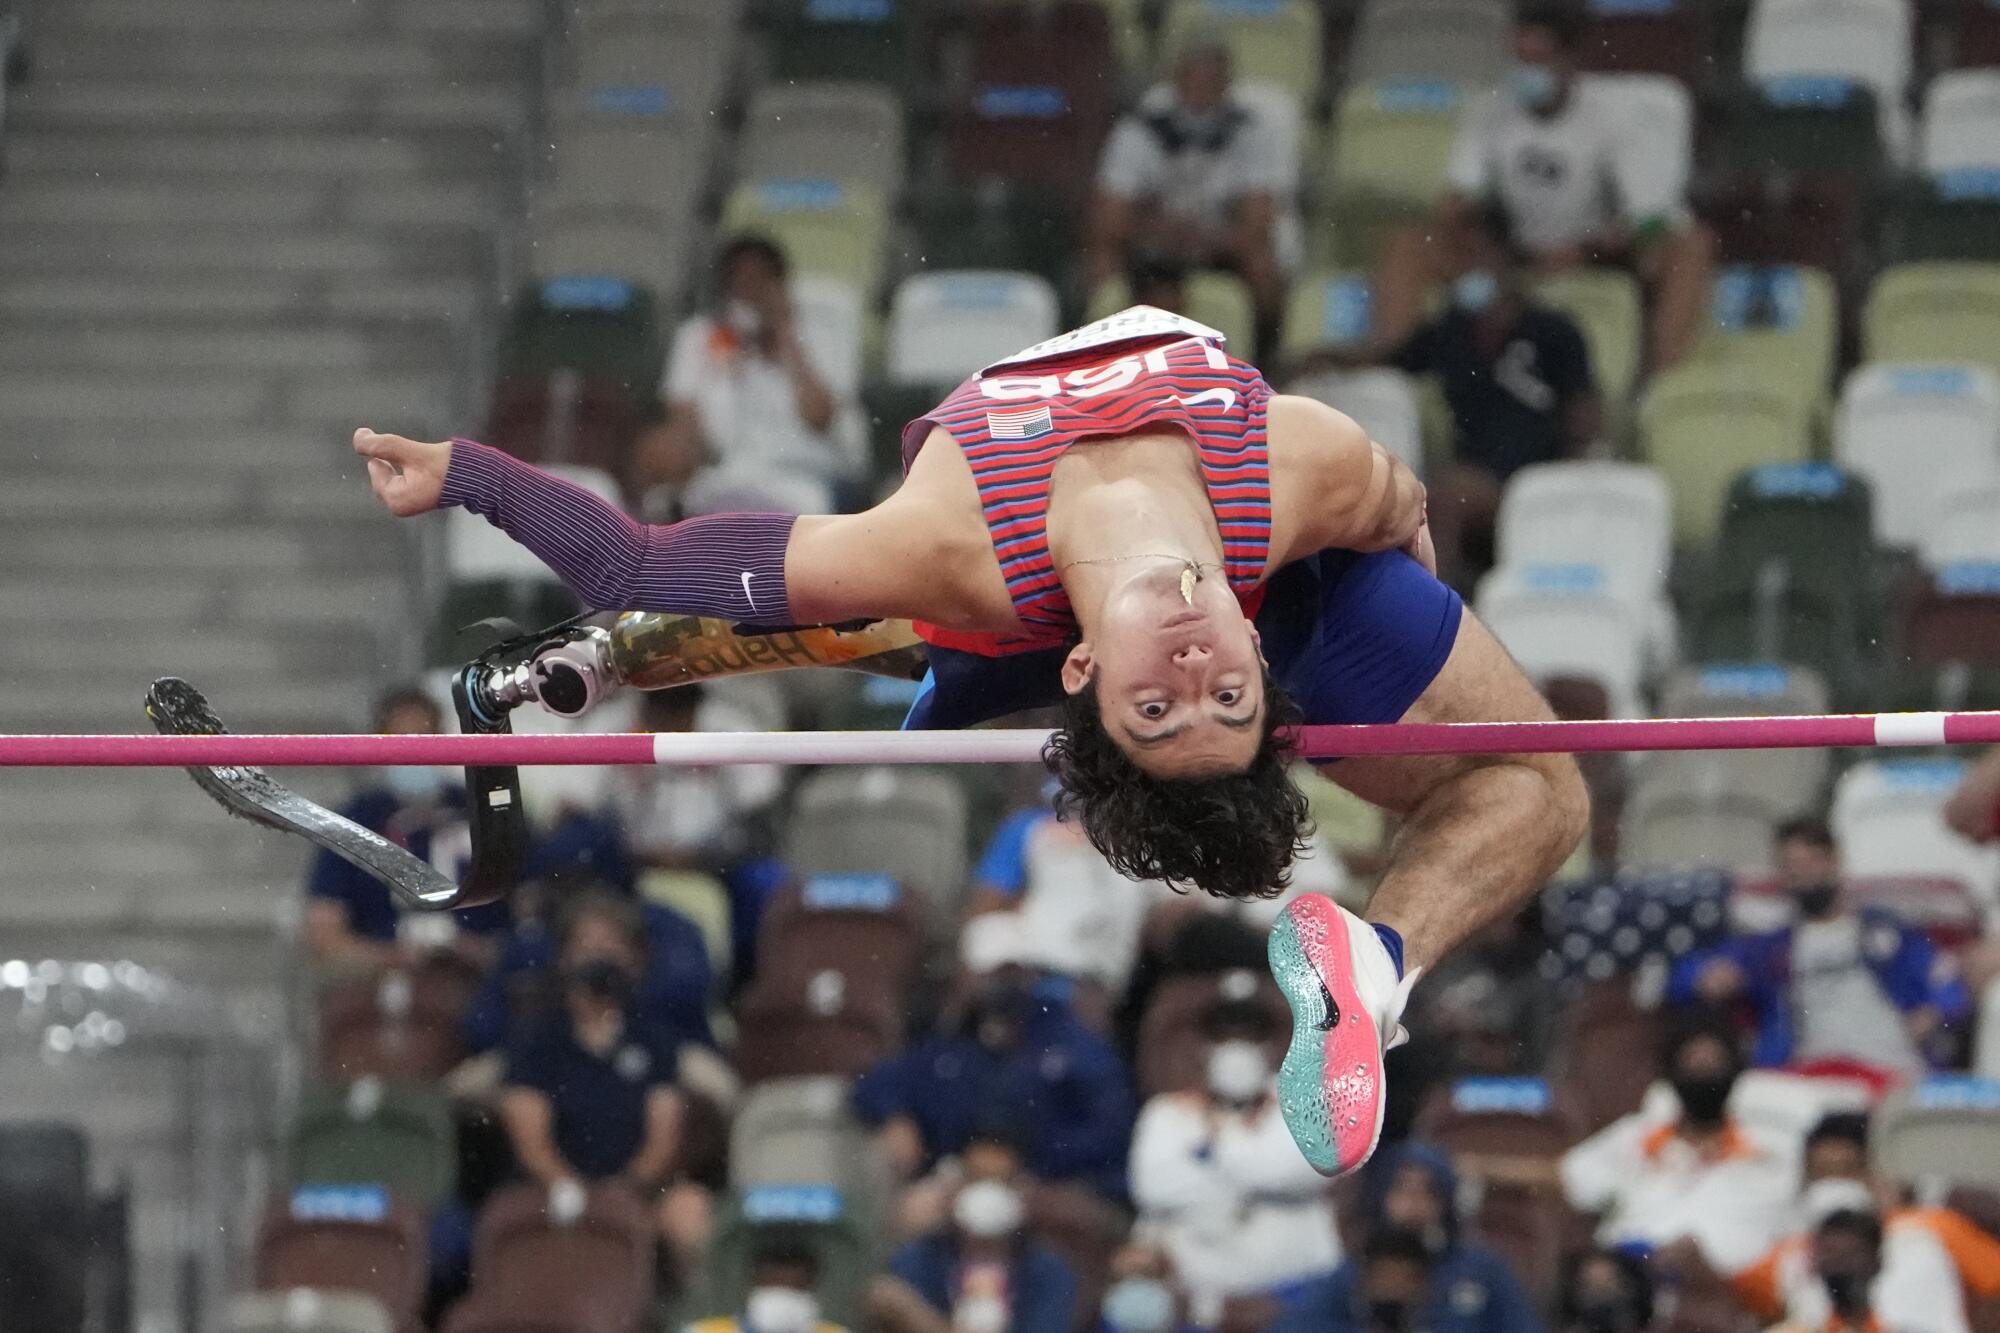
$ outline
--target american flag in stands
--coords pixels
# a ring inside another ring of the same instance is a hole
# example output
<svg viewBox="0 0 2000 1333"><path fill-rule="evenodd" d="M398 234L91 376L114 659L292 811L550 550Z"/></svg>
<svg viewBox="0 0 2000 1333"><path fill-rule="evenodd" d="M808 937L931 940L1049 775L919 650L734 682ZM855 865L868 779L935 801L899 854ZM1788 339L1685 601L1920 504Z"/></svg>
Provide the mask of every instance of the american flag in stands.
<svg viewBox="0 0 2000 1333"><path fill-rule="evenodd" d="M1542 905L1552 950L1542 964L1548 977L1601 980L1635 971L1649 963L1667 964L1687 953L1719 943L1727 931L1731 876L1717 871L1622 873L1614 877L1551 887Z"/></svg>

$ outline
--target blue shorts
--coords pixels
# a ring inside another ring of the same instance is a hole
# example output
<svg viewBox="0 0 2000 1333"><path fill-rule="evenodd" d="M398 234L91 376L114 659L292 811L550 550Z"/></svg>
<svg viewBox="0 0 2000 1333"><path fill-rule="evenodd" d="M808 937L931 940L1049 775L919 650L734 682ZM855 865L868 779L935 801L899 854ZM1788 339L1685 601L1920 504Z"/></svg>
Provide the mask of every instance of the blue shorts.
<svg viewBox="0 0 2000 1333"><path fill-rule="evenodd" d="M1285 567L1270 580L1256 623L1274 675L1312 724L1392 723L1399 720L1441 671L1456 638L1463 607L1458 595L1401 552L1367 554L1331 550ZM1061 701L1059 668L1067 649L1053 648L998 658L932 647L929 671L903 725L905 729L954 729Z"/></svg>

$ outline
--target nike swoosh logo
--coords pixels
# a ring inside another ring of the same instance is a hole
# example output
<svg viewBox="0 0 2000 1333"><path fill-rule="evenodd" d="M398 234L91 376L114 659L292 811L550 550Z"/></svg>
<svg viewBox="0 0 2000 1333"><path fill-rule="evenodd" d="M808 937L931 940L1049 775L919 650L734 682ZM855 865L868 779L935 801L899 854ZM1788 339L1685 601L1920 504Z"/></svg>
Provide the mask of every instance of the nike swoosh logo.
<svg viewBox="0 0 2000 1333"><path fill-rule="evenodd" d="M1321 1031L1330 1031L1339 1024L1340 1011L1323 979L1320 984L1321 994L1324 1006L1324 1017L1314 1025Z"/></svg>
<svg viewBox="0 0 2000 1333"><path fill-rule="evenodd" d="M1225 411L1234 407L1237 396L1234 390L1224 388L1212 388L1191 396L1179 397L1175 400L1184 406L1191 407L1211 403L1219 404Z"/></svg>
<svg viewBox="0 0 2000 1333"><path fill-rule="evenodd" d="M755 576L753 572L745 571L741 575L741 580L747 603L753 612L757 609L751 586L751 582Z"/></svg>

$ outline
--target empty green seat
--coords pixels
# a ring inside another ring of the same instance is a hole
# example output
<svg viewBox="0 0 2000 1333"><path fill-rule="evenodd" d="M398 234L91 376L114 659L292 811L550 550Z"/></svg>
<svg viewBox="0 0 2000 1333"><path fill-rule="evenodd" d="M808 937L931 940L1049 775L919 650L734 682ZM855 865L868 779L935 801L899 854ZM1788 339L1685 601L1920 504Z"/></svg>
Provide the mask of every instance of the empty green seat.
<svg viewBox="0 0 2000 1333"><path fill-rule="evenodd" d="M820 1258L818 1297L823 1319L853 1327L859 1318L862 1293L878 1257L870 1237L879 1230L854 1215L840 1190L824 1185L770 1185L752 1186L727 1200L718 1211L713 1243L705 1268L705 1305L711 1310L739 1310L749 1287L752 1256L762 1236L776 1230L811 1247Z"/></svg>
<svg viewBox="0 0 2000 1333"><path fill-rule="evenodd" d="M344 1088L324 1088L306 1094L288 1140L289 1177L291 1186L369 1184L386 1187L393 1196L424 1212L437 1206L454 1188L456 1173L455 1129L445 1094L435 1089L362 1080Z"/></svg>
<svg viewBox="0 0 2000 1333"><path fill-rule="evenodd" d="M1534 284L1534 299L1569 315L1581 329L1589 349L1593 373L1604 401L1615 408L1629 398L1637 380L1643 336L1643 303L1640 285L1631 274L1611 269L1579 268L1547 275Z"/></svg>
<svg viewBox="0 0 2000 1333"><path fill-rule="evenodd" d="M1393 228L1425 217L1445 189L1447 165L1457 130L1464 95L1456 83L1427 81L1365 83L1348 91L1339 102L1335 124L1326 138L1320 176L1326 183L1312 238L1313 261L1327 267L1370 266Z"/></svg>
<svg viewBox="0 0 2000 1333"><path fill-rule="evenodd" d="M1732 367L1690 363L1658 377L1640 409L1640 436L1645 457L1667 480L1674 499L1676 539L1685 546L1709 548L1731 484L1746 469L1766 463L1803 461L1810 453L1811 406Z"/></svg>
<svg viewBox="0 0 2000 1333"><path fill-rule="evenodd" d="M1837 359L1839 341L1837 299L1833 280L1824 272L1796 265L1739 265L1719 273L1712 292L1708 320L1695 350L1695 359L1755 378L1768 386L1816 406L1827 396Z"/></svg>
<svg viewBox="0 0 2000 1333"><path fill-rule="evenodd" d="M551 279L523 292L499 343L498 362L502 376L539 375L567 369L619 383L637 404L656 400L664 356L653 295L643 288L614 278L580 276Z"/></svg>
<svg viewBox="0 0 2000 1333"><path fill-rule="evenodd" d="M738 187L729 197L722 216L725 232L755 232L770 237L785 251L793 272L841 279L867 294L875 293L882 277L888 230L887 211L882 197L877 191L828 179L769 180Z"/></svg>
<svg viewBox="0 0 2000 1333"><path fill-rule="evenodd" d="M992 183L929 191L916 203L917 249L911 257L923 269L999 269L1033 273L1064 289L1078 253L1079 200L1071 196Z"/></svg>
<svg viewBox="0 0 2000 1333"><path fill-rule="evenodd" d="M1870 361L1923 362L1974 362L2000 370L2000 263L1923 263L1897 265L1880 274L1869 294L1863 317L1865 356Z"/></svg>
<svg viewBox="0 0 2000 1333"><path fill-rule="evenodd" d="M912 82L911 50L912 38L909 0L781 0L773 27L771 49L773 75L780 81L837 80L876 82L900 90Z"/></svg>

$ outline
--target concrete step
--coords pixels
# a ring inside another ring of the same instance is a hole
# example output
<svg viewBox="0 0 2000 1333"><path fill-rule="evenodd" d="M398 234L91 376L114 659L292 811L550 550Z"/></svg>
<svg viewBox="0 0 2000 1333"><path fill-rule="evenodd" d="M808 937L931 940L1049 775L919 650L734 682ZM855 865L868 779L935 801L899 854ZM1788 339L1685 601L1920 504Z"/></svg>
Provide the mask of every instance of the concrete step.
<svg viewBox="0 0 2000 1333"><path fill-rule="evenodd" d="M394 226L418 233L432 229L458 233L488 229L493 213L493 191L482 182L402 182L389 187L344 189L331 182L308 187L288 180L185 182L61 179L41 181L36 188L0 192L0 227L40 226L101 228L128 227L164 230L196 227L256 225L289 228L332 225L349 220L364 227Z"/></svg>
<svg viewBox="0 0 2000 1333"><path fill-rule="evenodd" d="M136 372L123 376L52 372L0 377L0 437L32 438L35 424L45 420L134 424L160 420L207 428L235 423L238 437L251 425L283 433L277 423L308 423L330 440L347 438L358 424L388 430L442 422L450 415L449 388L434 372L342 371L336 368L307 377L235 376L190 373L172 376Z"/></svg>
<svg viewBox="0 0 2000 1333"><path fill-rule="evenodd" d="M477 307L480 286L468 278L368 278L341 274L301 278L282 273L246 274L195 271L161 276L91 272L0 273L0 322L14 316L36 325L59 321L158 321L175 326L245 320L332 321L377 332L419 332L430 340L449 335L451 325L470 319Z"/></svg>
<svg viewBox="0 0 2000 1333"><path fill-rule="evenodd" d="M167 475L174 470L222 472L254 478L269 491L366 483L348 447L348 433L326 434L285 429L260 422L220 426L200 421L110 421L83 419L48 420L27 426L0 418L0 466L31 469L42 474L95 477L101 486L130 481L136 464L146 463L150 475Z"/></svg>
<svg viewBox="0 0 2000 1333"><path fill-rule="evenodd" d="M69 35L38 54L36 78L63 81L73 78L171 76L177 79L225 79L278 76L318 81L428 81L465 84L504 83L518 86L529 51L519 40L465 36L427 40L414 34L377 32L319 33L276 42L254 33L179 32L121 33L88 30Z"/></svg>
<svg viewBox="0 0 2000 1333"><path fill-rule="evenodd" d="M414 613L400 573L378 559L379 570L353 569L345 579L329 580L314 573L281 580L268 571L195 579L160 571L133 571L116 580L66 572L19 574L0 570L0 620L26 636L37 636L44 622L84 617L127 635L153 636L184 632L192 627L227 626L281 633L297 628L354 635L373 633L381 626L406 625ZM401 550L401 543L387 541L380 548L387 555Z"/></svg>
<svg viewBox="0 0 2000 1333"><path fill-rule="evenodd" d="M437 375L449 373L451 347L399 328L383 329L352 323L344 326L287 322L201 321L23 320L0 317L0 367L88 372L156 369L301 375L332 369L346 372L430 367Z"/></svg>
<svg viewBox="0 0 2000 1333"><path fill-rule="evenodd" d="M248 733L339 733L363 724L381 676L364 681L245 681L230 684L211 699L232 729ZM152 679L167 672L134 669L122 683L122 691L94 687L90 695L45 692L32 699L0 698L0 731L12 733L71 734L129 730L136 715L143 724L141 701Z"/></svg>
<svg viewBox="0 0 2000 1333"><path fill-rule="evenodd" d="M48 177L97 176L125 181L158 179L184 181L193 177L266 177L279 180L320 179L387 181L420 178L426 181L489 177L488 162L478 153L490 153L491 137L483 132L452 136L440 131L427 132L421 141L372 133L307 130L285 133L268 130L221 135L143 125L118 125L100 129L9 133L6 156L10 181L25 183Z"/></svg>
<svg viewBox="0 0 2000 1333"><path fill-rule="evenodd" d="M277 129L352 131L367 127L396 131L479 129L502 139L517 134L528 121L519 92L505 87L455 86L442 84L374 85L364 82L298 82L281 79L239 79L217 84L94 78L51 83L31 82L9 101L9 129L63 131L128 127L261 131Z"/></svg>
<svg viewBox="0 0 2000 1333"><path fill-rule="evenodd" d="M489 267L490 254L470 248L464 239L437 234L400 237L381 233L362 234L353 226L314 226L278 232L251 224L213 225L194 230L163 230L147 226L76 226L60 228L16 224L0 227L0 252L6 253L11 272L33 274L138 274L151 278L202 273L289 278L298 282L360 274L379 278L394 274L472 279Z"/></svg>
<svg viewBox="0 0 2000 1333"><path fill-rule="evenodd" d="M64 5L41 7L36 16L37 31L48 45L55 45L62 35L77 30L135 35L211 33L224 37L258 33L284 37L341 32L407 31L456 35L509 35L527 37L543 31L545 10L533 0L425 0L421 4L383 3L379 0L212 0L164 5L142 0L69 0Z"/></svg>

